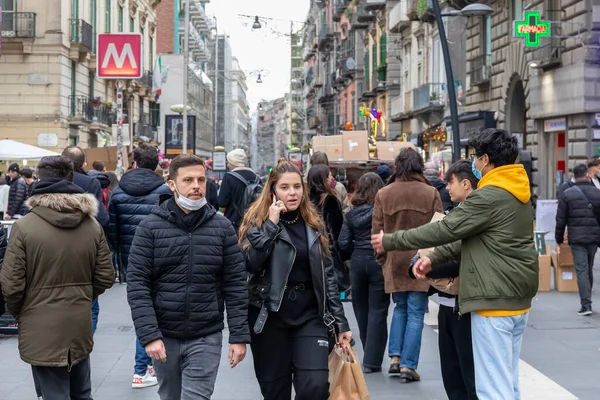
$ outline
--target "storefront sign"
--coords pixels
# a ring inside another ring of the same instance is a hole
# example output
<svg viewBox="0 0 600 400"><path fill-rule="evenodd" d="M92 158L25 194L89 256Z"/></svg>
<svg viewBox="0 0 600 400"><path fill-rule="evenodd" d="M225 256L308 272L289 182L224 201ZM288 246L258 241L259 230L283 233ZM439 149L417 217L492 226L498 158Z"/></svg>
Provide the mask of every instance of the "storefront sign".
<svg viewBox="0 0 600 400"><path fill-rule="evenodd" d="M566 129L566 120L563 118L559 119L544 120L544 131L547 132L556 132L565 131Z"/></svg>
<svg viewBox="0 0 600 400"><path fill-rule="evenodd" d="M212 153L213 165L213 171L225 171L227 170L226 159L226 152L222 151L224 152L214 152Z"/></svg>
<svg viewBox="0 0 600 400"><path fill-rule="evenodd" d="M514 21L514 35L517 37L525 37L525 46L530 47L536 47L540 46L541 37L550 37L550 22L546 21L541 21L539 11L526 11L524 14L524 21Z"/></svg>

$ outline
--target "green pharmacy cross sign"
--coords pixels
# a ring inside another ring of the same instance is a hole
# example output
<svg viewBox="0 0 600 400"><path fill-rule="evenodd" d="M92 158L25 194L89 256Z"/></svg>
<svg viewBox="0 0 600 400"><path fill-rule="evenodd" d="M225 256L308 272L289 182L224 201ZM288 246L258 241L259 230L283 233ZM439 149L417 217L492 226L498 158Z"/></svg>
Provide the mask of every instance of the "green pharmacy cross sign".
<svg viewBox="0 0 600 400"><path fill-rule="evenodd" d="M539 12L535 11L526 11L524 14L524 21L514 21L515 31L515 36L525 38L525 45L528 47L535 47L540 46L540 41L541 37L550 37L550 22L546 21L541 21Z"/></svg>

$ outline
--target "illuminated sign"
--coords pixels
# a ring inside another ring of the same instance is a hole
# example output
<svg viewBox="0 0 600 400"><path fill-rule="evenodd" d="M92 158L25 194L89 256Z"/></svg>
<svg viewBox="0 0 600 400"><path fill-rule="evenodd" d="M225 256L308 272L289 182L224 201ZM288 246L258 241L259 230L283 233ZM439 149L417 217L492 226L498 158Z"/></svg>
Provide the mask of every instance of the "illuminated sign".
<svg viewBox="0 0 600 400"><path fill-rule="evenodd" d="M138 79L143 75L142 62L142 39L141 34L98 34L97 75L99 78L122 79Z"/></svg>
<svg viewBox="0 0 600 400"><path fill-rule="evenodd" d="M540 41L541 37L550 37L550 22L540 20L540 13L536 11L526 11L524 14L524 21L514 21L515 37L525 37L525 45L528 47L535 47L540 46Z"/></svg>

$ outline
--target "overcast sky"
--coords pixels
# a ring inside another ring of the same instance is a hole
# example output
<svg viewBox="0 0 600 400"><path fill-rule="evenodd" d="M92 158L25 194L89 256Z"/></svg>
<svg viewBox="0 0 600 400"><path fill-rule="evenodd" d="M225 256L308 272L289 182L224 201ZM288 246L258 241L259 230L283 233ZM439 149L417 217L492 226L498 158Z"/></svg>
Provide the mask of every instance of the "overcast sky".
<svg viewBox="0 0 600 400"><path fill-rule="evenodd" d="M237 57L241 67L244 71L269 70L262 75L262 84L256 84L257 76L248 76L248 97L252 110L261 99L270 100L280 97L289 91L290 67L290 50L289 37L275 35L269 26L275 30L286 33L290 31L290 23L282 21L267 21L268 26L252 32L251 26L254 20L247 18L239 18L238 14L275 18L287 20L305 21L310 4L310 0L212 0L206 5L207 14L216 16L218 20L218 29L220 34L225 33L229 35L232 51L232 55Z"/></svg>

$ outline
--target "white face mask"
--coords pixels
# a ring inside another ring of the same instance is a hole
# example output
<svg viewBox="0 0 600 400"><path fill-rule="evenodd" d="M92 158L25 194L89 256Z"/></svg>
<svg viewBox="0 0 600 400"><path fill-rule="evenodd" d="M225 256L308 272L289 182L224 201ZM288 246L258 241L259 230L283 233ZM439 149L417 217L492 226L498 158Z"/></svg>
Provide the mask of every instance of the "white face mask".
<svg viewBox="0 0 600 400"><path fill-rule="evenodd" d="M175 187L177 195L176 199L180 206L189 211L195 211L199 210L204 207L207 203L206 197L202 197L201 199L197 200L193 200L188 198L181 195L177 188Z"/></svg>

